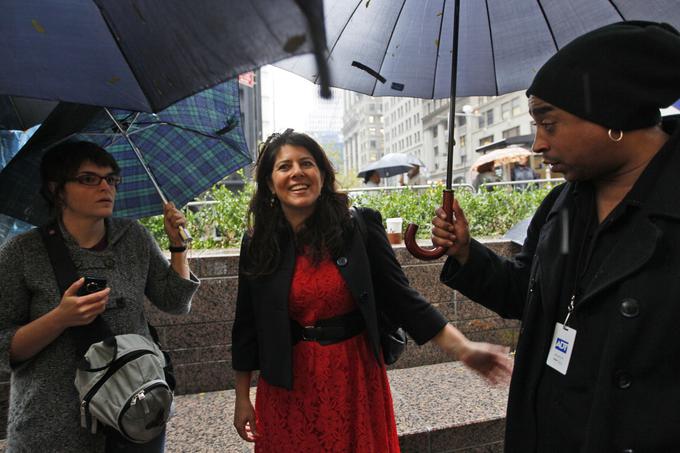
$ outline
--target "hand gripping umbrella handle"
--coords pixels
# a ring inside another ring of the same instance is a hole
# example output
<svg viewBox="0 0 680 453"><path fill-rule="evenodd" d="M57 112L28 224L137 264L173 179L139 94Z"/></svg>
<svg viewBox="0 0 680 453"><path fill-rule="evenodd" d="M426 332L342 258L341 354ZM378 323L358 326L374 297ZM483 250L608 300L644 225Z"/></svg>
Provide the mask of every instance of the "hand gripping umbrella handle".
<svg viewBox="0 0 680 453"><path fill-rule="evenodd" d="M189 232L188 231L184 226L180 226L179 229L179 234L182 239L185 243L190 243L193 239Z"/></svg>
<svg viewBox="0 0 680 453"><path fill-rule="evenodd" d="M437 259L444 255L446 248L442 247L431 248L429 249L421 248L416 241L416 234L418 229L418 225L412 223L408 225L405 235L405 244L408 251L415 257L419 259L428 261ZM447 189L443 191L443 208L446 214L447 222L453 223L453 213L452 206L454 194L452 189Z"/></svg>

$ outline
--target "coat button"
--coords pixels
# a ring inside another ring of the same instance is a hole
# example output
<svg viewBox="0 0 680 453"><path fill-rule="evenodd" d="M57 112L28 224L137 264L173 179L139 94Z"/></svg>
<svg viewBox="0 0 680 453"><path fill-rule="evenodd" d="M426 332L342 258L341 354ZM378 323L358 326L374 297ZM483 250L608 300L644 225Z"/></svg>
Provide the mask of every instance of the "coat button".
<svg viewBox="0 0 680 453"><path fill-rule="evenodd" d="M339 257L336 261L336 263L337 265L342 267L346 266L348 261L346 257Z"/></svg>
<svg viewBox="0 0 680 453"><path fill-rule="evenodd" d="M629 318L633 318L639 315L640 310L638 301L634 299L628 298L622 301L620 305L620 313L625 317Z"/></svg>
<svg viewBox="0 0 680 453"><path fill-rule="evenodd" d="M628 448L621 450L621 453L634 453L634 450L629 448Z"/></svg>
<svg viewBox="0 0 680 453"><path fill-rule="evenodd" d="M632 380L631 376L627 373L623 371L620 371L616 373L615 378L616 385L621 389L626 389L630 388L632 384Z"/></svg>

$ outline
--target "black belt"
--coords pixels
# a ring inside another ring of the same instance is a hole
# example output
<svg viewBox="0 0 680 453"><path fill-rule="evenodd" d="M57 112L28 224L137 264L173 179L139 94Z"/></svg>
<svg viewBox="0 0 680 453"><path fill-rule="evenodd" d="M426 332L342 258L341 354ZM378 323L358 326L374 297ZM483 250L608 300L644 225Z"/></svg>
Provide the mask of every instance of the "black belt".
<svg viewBox="0 0 680 453"><path fill-rule="evenodd" d="M343 341L357 335L365 329L364 321L359 309L349 313L335 317L317 320L314 326L303 326L293 319L290 320L291 332L291 342L294 345L300 341L315 341L323 345L327 345Z"/></svg>

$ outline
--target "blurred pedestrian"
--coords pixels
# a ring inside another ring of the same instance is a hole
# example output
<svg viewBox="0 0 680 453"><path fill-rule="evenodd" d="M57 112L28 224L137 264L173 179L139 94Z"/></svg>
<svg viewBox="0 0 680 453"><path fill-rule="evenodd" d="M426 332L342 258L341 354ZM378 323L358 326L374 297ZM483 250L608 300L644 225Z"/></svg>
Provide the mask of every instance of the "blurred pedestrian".
<svg viewBox="0 0 680 453"><path fill-rule="evenodd" d="M376 170L371 170L367 172L366 173L364 177L364 185L367 187L378 187L380 186L381 178L379 172Z"/></svg>
<svg viewBox="0 0 680 453"><path fill-rule="evenodd" d="M512 181L520 181L533 180L538 179L538 173L530 166L529 162L529 158L527 156L523 156L513 167L511 173L511 177ZM517 184L512 187L522 190L532 187L527 184Z"/></svg>
<svg viewBox="0 0 680 453"><path fill-rule="evenodd" d="M490 161L481 165L477 169L478 173L474 179L472 185L477 192L483 184L499 182L502 180L497 174L494 169L494 161ZM485 187L486 190L493 190L493 186Z"/></svg>

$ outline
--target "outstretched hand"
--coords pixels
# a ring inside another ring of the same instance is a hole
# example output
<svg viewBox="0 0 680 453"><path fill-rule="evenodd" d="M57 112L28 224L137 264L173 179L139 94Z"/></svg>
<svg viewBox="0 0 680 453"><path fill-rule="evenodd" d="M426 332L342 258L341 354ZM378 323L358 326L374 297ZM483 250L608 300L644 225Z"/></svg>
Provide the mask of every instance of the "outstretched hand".
<svg viewBox="0 0 680 453"><path fill-rule="evenodd" d="M468 341L464 348L459 352L459 358L461 362L481 375L493 385L509 383L513 368L513 362L509 356L509 348L502 346L481 342Z"/></svg>

